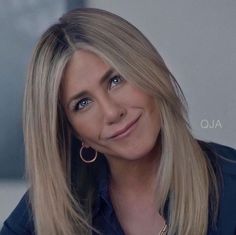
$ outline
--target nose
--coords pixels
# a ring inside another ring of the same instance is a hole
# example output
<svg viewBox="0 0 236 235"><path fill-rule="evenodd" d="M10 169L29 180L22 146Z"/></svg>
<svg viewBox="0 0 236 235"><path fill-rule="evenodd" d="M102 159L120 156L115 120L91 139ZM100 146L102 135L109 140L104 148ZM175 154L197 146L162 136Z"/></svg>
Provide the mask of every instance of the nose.
<svg viewBox="0 0 236 235"><path fill-rule="evenodd" d="M105 101L103 101L101 105L102 107L104 118L105 123L109 125L111 125L117 123L122 120L125 116L127 111L126 110L124 106L112 98L111 97L107 97Z"/></svg>

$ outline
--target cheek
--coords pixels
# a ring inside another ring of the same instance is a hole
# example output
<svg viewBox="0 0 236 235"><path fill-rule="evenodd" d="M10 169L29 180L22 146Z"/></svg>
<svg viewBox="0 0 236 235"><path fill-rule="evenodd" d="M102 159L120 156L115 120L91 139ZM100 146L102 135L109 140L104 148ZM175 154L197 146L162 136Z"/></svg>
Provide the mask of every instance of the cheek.
<svg viewBox="0 0 236 235"><path fill-rule="evenodd" d="M137 104L138 105L142 107L147 110L148 110L149 113L154 115L159 116L160 111L159 110L159 106L155 99L151 96L142 91L141 89L133 87L131 91L130 89L130 94L132 94L133 99Z"/></svg>
<svg viewBox="0 0 236 235"><path fill-rule="evenodd" d="M97 121L98 120L92 117L95 115L87 115L83 117L82 116L78 117L74 117L74 118L70 120L72 126L77 135L81 137L84 141L86 141L90 139L93 141L95 141L99 136L100 131L99 129L100 125L98 125Z"/></svg>
<svg viewBox="0 0 236 235"><path fill-rule="evenodd" d="M150 114L152 122L153 122L154 128L155 130L155 128L159 130L160 132L161 126L161 115L159 106L155 100L154 100L150 106Z"/></svg>
<svg viewBox="0 0 236 235"><path fill-rule="evenodd" d="M95 131L94 127L93 122L91 123L90 124L88 120L85 120L85 122L73 120L72 125L77 134L83 138L90 138L88 137L93 136Z"/></svg>
<svg viewBox="0 0 236 235"><path fill-rule="evenodd" d="M160 108L156 101L155 101L153 98L151 102L150 100L149 106L150 112L153 117L160 122L161 115L160 112Z"/></svg>
<svg viewBox="0 0 236 235"><path fill-rule="evenodd" d="M140 102L144 102L142 104L144 108L147 120L147 122L146 124L150 126L151 125L153 129L157 129L159 130L161 126L161 117L160 108L158 102L151 96L145 94Z"/></svg>

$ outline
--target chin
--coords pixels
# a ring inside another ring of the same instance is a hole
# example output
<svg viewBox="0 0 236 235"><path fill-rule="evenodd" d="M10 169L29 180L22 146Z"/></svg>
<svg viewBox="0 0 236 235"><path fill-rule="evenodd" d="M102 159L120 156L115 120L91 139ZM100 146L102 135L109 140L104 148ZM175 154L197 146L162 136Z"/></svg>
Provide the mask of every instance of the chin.
<svg viewBox="0 0 236 235"><path fill-rule="evenodd" d="M131 146L128 148L123 148L121 153L119 155L118 153L119 157L120 158L128 160L139 160L147 157L151 157L157 155L158 150L157 146L156 141L150 141L148 142Z"/></svg>
<svg viewBox="0 0 236 235"><path fill-rule="evenodd" d="M116 144L114 145L109 148L110 152L103 152L105 156L111 158L127 160L139 160L143 158L157 156L159 147L160 146L159 135L160 132L158 130L157 132L149 131L148 134L145 135L146 132L141 134L130 140L123 141L117 145Z"/></svg>

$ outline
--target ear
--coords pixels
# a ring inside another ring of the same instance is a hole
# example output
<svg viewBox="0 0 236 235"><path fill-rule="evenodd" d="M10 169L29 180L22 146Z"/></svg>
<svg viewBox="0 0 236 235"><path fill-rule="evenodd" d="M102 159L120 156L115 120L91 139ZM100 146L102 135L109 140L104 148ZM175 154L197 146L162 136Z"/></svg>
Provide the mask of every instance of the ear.
<svg viewBox="0 0 236 235"><path fill-rule="evenodd" d="M81 143L82 141L82 146L86 147L84 148L88 148L91 147L87 144L86 143L83 139L80 138Z"/></svg>

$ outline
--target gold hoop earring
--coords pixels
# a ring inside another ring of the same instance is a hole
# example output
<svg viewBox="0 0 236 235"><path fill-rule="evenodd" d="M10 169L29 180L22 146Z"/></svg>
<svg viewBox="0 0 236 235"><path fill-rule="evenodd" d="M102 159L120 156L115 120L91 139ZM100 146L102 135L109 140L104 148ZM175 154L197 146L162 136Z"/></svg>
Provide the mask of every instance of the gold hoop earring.
<svg viewBox="0 0 236 235"><path fill-rule="evenodd" d="M91 163L95 161L97 157L97 151L95 150L94 149L95 153L94 157L90 160L86 160L83 156L82 151L83 153L84 147L86 150L86 148L82 143L82 147L80 149L80 157L83 162L87 163Z"/></svg>

